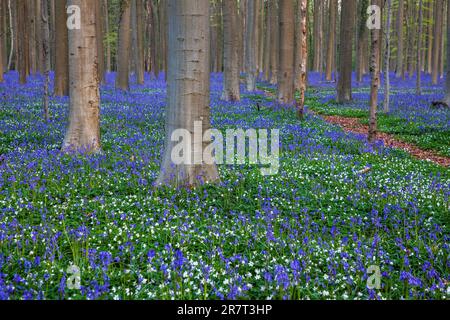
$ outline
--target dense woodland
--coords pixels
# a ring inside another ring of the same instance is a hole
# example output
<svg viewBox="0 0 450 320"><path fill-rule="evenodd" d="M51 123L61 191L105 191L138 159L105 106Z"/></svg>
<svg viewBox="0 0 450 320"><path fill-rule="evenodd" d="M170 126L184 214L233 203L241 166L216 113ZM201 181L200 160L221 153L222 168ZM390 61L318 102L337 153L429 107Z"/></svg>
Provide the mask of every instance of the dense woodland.
<svg viewBox="0 0 450 320"><path fill-rule="evenodd" d="M0 299L356 299L447 299L450 295L450 201L450 0L0 0L0 149ZM180 128L196 133L199 121L204 137L190 141L188 146L207 148L215 138L210 129L250 128L281 129L279 171L276 175L264 176L248 163L216 164L212 156L194 163L173 163L173 132ZM381 266L382 286L376 289L367 285L370 265ZM64 284L82 281L76 290Z"/></svg>

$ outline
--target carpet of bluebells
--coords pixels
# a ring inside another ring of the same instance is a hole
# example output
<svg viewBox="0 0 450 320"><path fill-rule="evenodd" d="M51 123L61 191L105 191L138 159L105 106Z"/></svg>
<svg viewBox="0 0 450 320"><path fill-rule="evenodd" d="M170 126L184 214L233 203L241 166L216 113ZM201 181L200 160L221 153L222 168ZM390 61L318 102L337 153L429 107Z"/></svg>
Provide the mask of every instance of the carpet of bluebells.
<svg viewBox="0 0 450 320"><path fill-rule="evenodd" d="M424 149L432 150L450 158L450 110L446 108L432 108L432 101L442 101L444 97L444 79L440 79L438 85L432 85L431 76L423 74L422 79L422 92L418 96L416 92L416 76L396 79L395 74L390 74L391 85L390 102L390 111L386 114L382 113L385 96L384 89L384 76L382 79L380 95L379 129L384 132L393 134L402 140L413 143ZM335 101L335 83L329 83L325 82L322 75L312 74L310 78L311 85L317 92L316 98L319 103L312 105L312 109L322 114L363 118L363 123L368 124L370 85L370 76L365 76L360 84L353 78L353 102L345 105L338 105Z"/></svg>
<svg viewBox="0 0 450 320"><path fill-rule="evenodd" d="M403 151L386 148L380 143L369 145L362 136L346 133L309 113L303 123L296 120L294 108L276 104L261 92L251 93L243 91L243 100L237 104L220 101L222 79L220 75L212 75L211 100L214 127L223 130L230 128L280 129L280 170L278 175L263 177L258 166L220 166L221 182L217 185L205 185L194 190L152 188L159 170L164 134L165 85L163 79L154 80L147 78L144 86L135 86L127 93L114 90L114 75L108 76L108 84L102 87L101 125L103 153L96 155L64 155L59 152L67 123L68 98L51 98L51 123L44 123L41 112L42 78L32 77L28 85L19 87L17 74L9 73L0 89L0 299L360 299L448 299L450 295L450 230L449 212L450 174L448 170L428 162L416 160ZM392 113L419 125L448 127L448 113L443 116L426 111L411 92L397 86ZM309 99L319 106L332 99L331 85L311 89ZM369 266L378 266L381 271L381 289L367 289ZM80 290L69 286L73 264L80 268ZM426 88L430 95L440 95L437 88ZM366 92L357 93L356 98L362 102L366 98ZM360 173L366 167L372 168L369 172ZM255 102L263 106L259 112ZM312 73L311 80L320 78Z"/></svg>

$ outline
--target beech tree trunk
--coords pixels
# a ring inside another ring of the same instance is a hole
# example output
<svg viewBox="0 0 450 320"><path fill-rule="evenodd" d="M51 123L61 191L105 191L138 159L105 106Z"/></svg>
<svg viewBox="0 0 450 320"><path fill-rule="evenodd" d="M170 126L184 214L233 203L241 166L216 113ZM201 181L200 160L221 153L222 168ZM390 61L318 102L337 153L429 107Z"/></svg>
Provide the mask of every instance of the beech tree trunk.
<svg viewBox="0 0 450 320"><path fill-rule="evenodd" d="M417 54L417 59L416 80L416 94L420 96L422 91L421 87L421 83L423 63L423 49L422 47L423 43L422 39L423 35L423 0L419 0L419 18L418 33Z"/></svg>
<svg viewBox="0 0 450 320"><path fill-rule="evenodd" d="M391 24L391 18L392 0L387 0L387 10L386 29L385 27L386 32L386 36L385 38L386 42L385 57L385 93L384 108L384 112L387 113L390 111L390 62L391 46L390 42Z"/></svg>
<svg viewBox="0 0 450 320"><path fill-rule="evenodd" d="M445 101L450 107L450 2L448 2L447 5L447 60L446 81L446 92Z"/></svg>
<svg viewBox="0 0 450 320"><path fill-rule="evenodd" d="M17 52L17 62L16 66L18 67L19 75L19 84L26 84L28 72L27 71L28 63L27 65L28 47L28 40L26 36L27 14L27 0L16 0L17 27L17 37L18 41Z"/></svg>
<svg viewBox="0 0 450 320"><path fill-rule="evenodd" d="M298 4L300 8L300 29L299 42L299 46L301 53L300 69L299 90L299 97L296 102L297 106L297 114L298 118L302 120L304 116L305 96L307 84L307 72L308 50L308 30L307 26L308 0L299 0Z"/></svg>
<svg viewBox="0 0 450 320"><path fill-rule="evenodd" d="M381 53L381 31L374 28L371 31L372 38L371 55L371 66L370 68L372 72L371 88L370 99L370 108L369 125L368 140L371 144L376 140L377 132L377 119L378 97L378 93L380 81L380 67L379 65ZM375 5L381 7L381 0L372 0L372 5Z"/></svg>
<svg viewBox="0 0 450 320"><path fill-rule="evenodd" d="M98 58L96 32L96 25L95 2L91 0L68 0L68 5L77 5L81 10L81 30L68 30L69 48L69 69L70 91L70 102L69 125L63 144L63 152L81 152L94 153L99 152L101 148L100 137L99 110L100 100L98 70Z"/></svg>
<svg viewBox="0 0 450 320"><path fill-rule="evenodd" d="M208 158L203 158L203 152L207 146L211 144L211 137L208 131L211 127L210 118L210 84L210 26L208 0L192 0L188 1L168 0L168 33L169 37L168 46L169 53L167 106L166 115L166 136L164 152L160 175L155 185L193 187L205 183L217 181L219 177L217 168L211 154ZM190 142L184 143L191 147L191 152L184 151L190 159L189 163L174 164L171 151L180 143L172 141L172 135L176 129L184 129L191 134L196 130L195 122L200 122L204 137L193 137Z"/></svg>
<svg viewBox="0 0 450 320"><path fill-rule="evenodd" d="M327 47L326 70L326 81L332 81L332 75L335 56L335 34L337 18L337 5L336 7L337 0L329 0L329 25L328 40Z"/></svg>
<svg viewBox="0 0 450 320"><path fill-rule="evenodd" d="M97 49L98 55L98 78L100 79L101 83L105 83L105 69L104 46L104 33L102 19L103 14L102 11L102 0L93 0L95 3L95 11L97 19L96 28Z"/></svg>
<svg viewBox="0 0 450 320"><path fill-rule="evenodd" d="M55 96L69 96L69 70L68 61L69 57L68 48L68 37L67 18L67 14L66 7L64 1L55 1L55 21L56 25L55 30L55 69L54 92Z"/></svg>
<svg viewBox="0 0 450 320"><path fill-rule="evenodd" d="M103 5L104 26L106 35L109 37L110 31L109 15L108 4L108 0L104 0ZM106 42L106 63L105 67L107 73L110 73L112 69L111 66L111 45L109 39Z"/></svg>
<svg viewBox="0 0 450 320"><path fill-rule="evenodd" d="M404 77L404 68L403 63L404 65L403 59L404 53L403 36L404 14L404 0L399 0L398 8L397 23L397 37L398 35L397 51L396 75L397 78Z"/></svg>
<svg viewBox="0 0 450 320"><path fill-rule="evenodd" d="M224 39L224 87L222 97L223 100L228 101L239 101L240 99L239 65L238 34L238 9L236 0L228 0L222 1L223 13Z"/></svg>
<svg viewBox="0 0 450 320"><path fill-rule="evenodd" d="M344 103L352 101L352 66L353 46L354 30L355 20L356 0L347 0L342 3L341 18L340 43L340 49L339 58L340 62L338 83L337 98L338 103Z"/></svg>
<svg viewBox="0 0 450 320"><path fill-rule="evenodd" d="M434 35L433 46L432 69L432 84L434 85L438 84L439 76L439 62L441 46L441 41L440 34L441 26L443 23L443 0L436 0L435 11L435 20Z"/></svg>
<svg viewBox="0 0 450 320"><path fill-rule="evenodd" d="M245 61L246 77L247 91L251 92L256 90L257 70L257 50L256 17L258 13L258 1L254 0L247 0L246 17L245 52Z"/></svg>
<svg viewBox="0 0 450 320"><path fill-rule="evenodd" d="M368 35L369 33L366 24L368 16L367 15L367 8L369 4L369 0L360 0L359 17L358 33L357 46L357 53L356 76L356 82L361 83L364 75L366 71L366 64L368 52L367 53Z"/></svg>
<svg viewBox="0 0 450 320"><path fill-rule="evenodd" d="M4 53L4 48L5 42L4 44L3 37L6 35L2 35L2 38L0 42L0 83L3 83L4 81L4 58L5 60ZM4 13L5 15L3 3L4 2L3 0L1 4L0 2L0 26L3 26L4 20Z"/></svg>
<svg viewBox="0 0 450 320"><path fill-rule="evenodd" d="M271 11L270 26L271 32L271 36L270 59L270 84L276 84L278 80L278 64L279 42L279 27L278 6L278 2L275 0L269 0L269 10Z"/></svg>
<svg viewBox="0 0 450 320"><path fill-rule="evenodd" d="M295 38L294 35L295 25L294 6L292 0L280 0L279 3L280 31L280 43L278 83L278 101L287 104L293 102L294 98L294 42Z"/></svg>
<svg viewBox="0 0 450 320"><path fill-rule="evenodd" d="M116 88L127 91L129 90L129 77L131 42L131 0L121 0L120 5L120 20L119 31L118 46Z"/></svg>
<svg viewBox="0 0 450 320"><path fill-rule="evenodd" d="M144 84L144 59L142 53L143 42L142 35L143 32L142 27L142 17L141 13L143 10L142 5L142 0L132 0L132 31L133 53L133 60L136 79L137 84L141 85Z"/></svg>
<svg viewBox="0 0 450 320"><path fill-rule="evenodd" d="M41 22L37 25L41 28L38 30L41 34L41 39L40 43L42 46L41 50L37 51L42 53L42 64L44 72L43 72L45 80L44 81L44 88L43 109L44 117L45 121L49 121L50 117L49 112L49 95L50 73L51 66L50 51L50 34L49 27L48 4L48 0L38 0L36 9L39 15L36 18Z"/></svg>

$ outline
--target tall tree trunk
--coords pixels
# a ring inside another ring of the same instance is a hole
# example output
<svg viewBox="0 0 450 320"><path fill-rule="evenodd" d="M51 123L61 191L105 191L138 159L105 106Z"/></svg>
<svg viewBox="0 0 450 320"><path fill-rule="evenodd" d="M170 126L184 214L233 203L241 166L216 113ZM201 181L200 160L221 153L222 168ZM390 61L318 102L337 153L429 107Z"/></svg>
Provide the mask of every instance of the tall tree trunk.
<svg viewBox="0 0 450 320"><path fill-rule="evenodd" d="M271 44L272 38L271 32L272 32L270 23L271 19L271 18L270 4L268 0L265 4L265 12L266 10L265 18L265 22L264 43L264 80L269 82L270 78L270 54L271 46L274 44Z"/></svg>
<svg viewBox="0 0 450 320"><path fill-rule="evenodd" d="M99 116L100 111L100 100L98 70L98 58L96 33L96 24L95 3L91 0L68 0L68 5L74 5L79 6L81 13L81 29L77 30L69 30L68 34L69 44L69 67L70 89L70 103L69 124L62 148L64 152L81 151L91 153L99 152L101 148Z"/></svg>
<svg viewBox="0 0 450 320"><path fill-rule="evenodd" d="M301 60L300 65L301 73L300 71L299 92L299 97L296 102L297 106L297 114L298 118L302 120L304 116L305 96L307 84L307 72L308 50L308 32L307 24L308 4L308 0L299 0L300 14L300 27L299 46L301 53Z"/></svg>
<svg viewBox="0 0 450 320"><path fill-rule="evenodd" d="M6 36L3 34L0 36L2 37L0 41L0 83L3 83L4 81L4 44L5 44L2 38ZM0 26L4 27L3 26L3 23L5 18L5 14L4 10L5 8L3 4L4 1L0 1L3 3L0 3Z"/></svg>
<svg viewBox="0 0 450 320"><path fill-rule="evenodd" d="M314 27L314 44L313 67L313 71L318 72L321 70L321 58L320 60L321 55L322 31L322 16L321 12L323 3L323 0L314 0L314 23L313 21Z"/></svg>
<svg viewBox="0 0 450 320"><path fill-rule="evenodd" d="M278 64L279 42L279 25L278 8L278 4L277 0L269 0L269 9L271 12L271 18L270 22L271 28L271 36L270 59L270 84L276 84L278 80Z"/></svg>
<svg viewBox="0 0 450 320"><path fill-rule="evenodd" d="M127 91L129 90L129 69L130 65L131 33L131 0L121 0L120 5L120 23L119 30L117 66L118 65L117 71L116 84L116 88Z"/></svg>
<svg viewBox="0 0 450 320"><path fill-rule="evenodd" d="M169 55L167 106L166 115L166 131L165 148L160 175L155 185L183 186L192 187L204 183L218 181L218 171L212 155L204 159L203 151L211 144L210 126L210 94L209 90L210 74L210 52L209 42L210 38L208 0L192 0L188 1L168 0L168 33L169 37L168 46ZM187 161L175 164L172 155L174 147L180 144L172 141L172 136L178 129L184 129L189 136L193 133L198 133L199 129L206 135L195 136L189 141L184 142L187 137L183 137L185 148L183 152Z"/></svg>
<svg viewBox="0 0 450 320"><path fill-rule="evenodd" d="M333 67L335 56L335 34L337 17L336 4L337 0L329 0L329 25L328 40L327 47L326 70L326 81L332 81L332 77Z"/></svg>
<svg viewBox="0 0 450 320"><path fill-rule="evenodd" d="M237 28L238 24L238 9L236 0L225 0L227 1L222 1L224 34L224 87L222 97L223 100L228 101L239 101L240 99L239 64L238 37L238 32Z"/></svg>
<svg viewBox="0 0 450 320"><path fill-rule="evenodd" d="M40 74L44 74L45 73L45 69L44 62L45 64L43 53L43 43L44 30L42 24L43 23L42 18L42 0L35 0L36 6L35 4L36 20L36 42L35 40L36 46L36 62L37 70ZM48 13L47 11L47 15L48 17Z"/></svg>
<svg viewBox="0 0 450 320"><path fill-rule="evenodd" d="M416 80L416 94L420 96L422 91L421 86L421 82L423 62L423 53L424 51L422 47L423 43L423 0L419 0L419 12L418 33L417 54L417 59Z"/></svg>
<svg viewBox="0 0 450 320"><path fill-rule="evenodd" d="M144 69L142 51L142 46L143 46L141 37L142 33L142 19L141 12L143 11L142 4L142 0L132 0L132 31L133 53L133 60L136 79L137 84L141 85L144 84Z"/></svg>
<svg viewBox="0 0 450 320"><path fill-rule="evenodd" d="M16 6L11 4L11 0L8 0L9 21L10 23L10 41L11 39L10 46L10 51L8 61L8 70L12 70L11 69L13 63L14 53L16 49L17 51L16 40L17 36L16 34L16 30L17 30L14 26L14 18L15 18L13 13ZM16 68L17 70L17 65Z"/></svg>
<svg viewBox="0 0 450 320"><path fill-rule="evenodd" d="M160 52L158 49L158 45L159 41L157 40L161 37L159 35L160 31L159 26L160 28L159 19L159 14L156 6L153 1L154 0L149 0L150 8L152 15L152 21L153 25L152 30L152 71L155 77L157 78L159 77L160 69L159 58L160 60Z"/></svg>
<svg viewBox="0 0 450 320"><path fill-rule="evenodd" d="M55 1L55 25L56 23L55 32L55 77L54 92L55 96L69 96L69 70L68 59L69 59L68 44L67 12L64 1Z"/></svg>
<svg viewBox="0 0 450 320"><path fill-rule="evenodd" d="M439 61L441 46L440 29L443 22L442 15L443 17L443 0L436 0L435 11L435 21L433 47L433 53L432 62L433 60L432 69L432 84L435 85L438 83L439 73Z"/></svg>
<svg viewBox="0 0 450 320"><path fill-rule="evenodd" d="M396 72L396 76L397 78L404 77L404 63L403 59L404 53L403 33L404 17L404 0L399 0L398 8L397 25L398 44L397 45L397 57Z"/></svg>
<svg viewBox="0 0 450 320"><path fill-rule="evenodd" d="M34 75L37 73L37 69L36 40L36 35L42 31L40 30L36 30L36 13L35 9L36 1L32 0L28 3L29 8L28 13L28 19L27 30L29 37L28 36L29 44L29 49L30 69L32 74Z"/></svg>
<svg viewBox="0 0 450 320"><path fill-rule="evenodd" d="M391 25L391 21L392 13L391 15L392 5L392 0L387 0L387 13L386 26L385 30L386 34L385 41L386 39L385 62L385 93L384 108L384 112L387 113L390 111L390 62L391 46L390 41Z"/></svg>
<svg viewBox="0 0 450 320"><path fill-rule="evenodd" d="M102 0L93 0L95 3L95 11L97 19L96 28L97 49L98 55L98 77L101 83L105 83L105 69L104 46L104 33L102 19L103 14L102 11Z"/></svg>
<svg viewBox="0 0 450 320"><path fill-rule="evenodd" d="M44 72L43 73L45 78L44 83L43 111L45 121L49 121L50 116L49 113L49 94L50 72L51 65L50 56L50 49L49 45L50 39L49 23L48 8L48 0L38 0L37 2L38 6L36 8L39 14L37 18L41 22L37 25L41 26L39 30L41 34L41 42L42 48L40 51L42 54L42 64Z"/></svg>
<svg viewBox="0 0 450 320"><path fill-rule="evenodd" d="M342 3L341 18L340 41L340 50L339 57L340 63L337 96L337 102L342 103L350 102L352 99L352 66L353 44L354 30L355 20L356 0L348 0Z"/></svg>
<svg viewBox="0 0 450 320"><path fill-rule="evenodd" d="M108 41L106 41L106 73L110 73L112 69L111 66L111 45L109 40L110 32L109 14L108 5L108 0L103 0L103 11L105 32L108 38Z"/></svg>
<svg viewBox="0 0 450 320"><path fill-rule="evenodd" d="M247 91L251 92L256 90L257 70L257 54L256 21L256 16L258 12L258 2L254 0L247 0L246 17L246 26L245 49L245 57L246 55L245 63L245 67L247 75L246 77Z"/></svg>
<svg viewBox="0 0 450 320"><path fill-rule="evenodd" d="M365 74L366 70L365 66L367 58L368 33L368 29L366 25L367 21L367 8L370 0L362 0L358 3L360 4L359 9L359 23L358 28L357 49L357 53L356 76L356 82L361 83L363 79L363 75Z"/></svg>
<svg viewBox="0 0 450 320"><path fill-rule="evenodd" d="M368 140L371 144L376 140L377 132L377 119L378 97L378 93L380 81L380 66L379 66L381 51L381 45L380 41L381 35L381 31L374 28L371 31L372 38L371 55L371 64L372 78L371 82L370 105L369 128L368 136ZM381 0L372 0L372 5L375 5L381 8Z"/></svg>
<svg viewBox="0 0 450 320"><path fill-rule="evenodd" d="M432 73L432 67L433 47L433 29L434 31L433 17L434 7L433 2L429 1L428 4L427 8L428 14L427 18L428 22L427 44L427 73L430 74Z"/></svg>
<svg viewBox="0 0 450 320"><path fill-rule="evenodd" d="M450 105L450 2L448 2L447 5L447 60L446 81L446 92L445 101L449 107Z"/></svg>
<svg viewBox="0 0 450 320"><path fill-rule="evenodd" d="M26 84L27 80L27 67L28 43L26 35L27 9L27 0L16 0L17 26L18 26L17 33L18 42L17 53L17 57L19 76L19 80L20 84Z"/></svg>
<svg viewBox="0 0 450 320"><path fill-rule="evenodd" d="M295 39L294 34L295 26L294 28L295 21L293 1L291 0L280 0L279 3L280 31L279 63L278 82L278 101L282 103L291 103L294 99L294 43Z"/></svg>
<svg viewBox="0 0 450 320"><path fill-rule="evenodd" d="M3 22L1 26L2 28L2 33L0 38L2 42L3 54L3 68L4 72L8 72L8 28L9 30L8 23L8 0L2 0L0 4L2 6L3 18Z"/></svg>

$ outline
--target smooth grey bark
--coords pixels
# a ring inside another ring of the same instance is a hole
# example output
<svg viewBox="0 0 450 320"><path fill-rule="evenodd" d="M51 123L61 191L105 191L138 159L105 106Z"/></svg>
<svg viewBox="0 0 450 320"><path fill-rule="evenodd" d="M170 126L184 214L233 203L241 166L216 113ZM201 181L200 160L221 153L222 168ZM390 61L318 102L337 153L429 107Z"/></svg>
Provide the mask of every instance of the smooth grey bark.
<svg viewBox="0 0 450 320"><path fill-rule="evenodd" d="M50 72L51 67L50 50L50 33L49 28L48 5L48 0L39 0L38 3L39 7L37 19L40 20L39 26L41 30L37 30L41 33L41 41L42 49L37 51L42 53L42 62L44 78L44 88L43 107L44 117L45 121L49 121L50 117L49 112L49 94Z"/></svg>
<svg viewBox="0 0 450 320"><path fill-rule="evenodd" d="M127 91L129 90L129 77L131 42L131 0L121 0L120 5L120 22L119 31L118 46L116 88Z"/></svg>
<svg viewBox="0 0 450 320"><path fill-rule="evenodd" d="M353 45L354 32L355 22L356 0L347 0L342 3L341 18L340 40L339 61L339 75L337 89L337 99L338 103L344 103L352 101L352 67Z"/></svg>
<svg viewBox="0 0 450 320"><path fill-rule="evenodd" d="M336 4L337 0L329 0L329 23L328 40L327 44L326 67L326 81L332 81L332 76L333 68L335 57L335 34L337 19L337 6Z"/></svg>
<svg viewBox="0 0 450 320"><path fill-rule="evenodd" d="M66 7L64 1L55 1L55 21L56 25L55 30L55 68L54 91L55 96L69 96L69 70L68 61L69 57L68 46L68 29L66 24L67 18L67 14Z"/></svg>
<svg viewBox="0 0 450 320"><path fill-rule="evenodd" d="M238 41L239 37L237 28L238 24L238 9L236 0L228 0L222 1L223 15L224 39L224 87L222 95L222 99L226 101L240 101L239 62L239 50Z"/></svg>
<svg viewBox="0 0 450 320"><path fill-rule="evenodd" d="M136 79L137 84L144 84L144 58L142 54L142 24L142 18L141 13L143 10L142 0L132 0L132 20L132 32L133 54L133 60L134 68Z"/></svg>
<svg viewBox="0 0 450 320"><path fill-rule="evenodd" d="M278 1L274 0L269 0L269 9L271 13L270 22L271 36L270 59L270 84L276 84L278 80L278 64L279 42L279 26L278 5Z"/></svg>
<svg viewBox="0 0 450 320"><path fill-rule="evenodd" d="M418 33L417 54L417 59L416 80L416 94L420 96L422 92L421 85L422 80L423 60L424 55L423 54L424 51L422 47L423 41L422 42L423 30L423 0L419 0L419 22L418 29L419 27Z"/></svg>
<svg viewBox="0 0 450 320"><path fill-rule="evenodd" d="M391 46L390 42L391 24L391 18L392 0L387 0L387 15L385 32L386 32L385 38L386 42L385 59L385 89L384 112L388 113L390 109L390 62Z"/></svg>
<svg viewBox="0 0 450 320"><path fill-rule="evenodd" d="M294 59L295 23L294 6L292 0L279 0L280 34L279 57L278 88L278 101L282 103L292 103L294 100Z"/></svg>
<svg viewBox="0 0 450 320"><path fill-rule="evenodd" d="M258 10L258 1L252 0L247 0L246 17L245 49L245 59L246 81L247 91L251 92L256 90L257 70L257 46L256 17Z"/></svg>
<svg viewBox="0 0 450 320"><path fill-rule="evenodd" d="M81 10L81 29L68 30L69 48L69 69L70 91L70 101L69 124L62 148L63 152L78 152L97 153L101 150L99 117L100 111L100 98L98 72L98 58L96 32L96 24L95 3L91 0L68 0L68 5L77 5Z"/></svg>
<svg viewBox="0 0 450 320"><path fill-rule="evenodd" d="M398 78L403 77L404 73L403 59L404 51L403 36L404 14L404 0L399 0L398 8L397 23L397 33L398 37L397 52L396 74L397 79Z"/></svg>
<svg viewBox="0 0 450 320"><path fill-rule="evenodd" d="M371 55L371 64L370 68L372 73L370 100L369 125L368 140L371 144L376 140L377 132L377 118L378 98L378 94L380 82L380 67L381 45L381 31L374 28L371 31L372 38ZM381 0L372 0L372 5L375 5L381 7Z"/></svg>
<svg viewBox="0 0 450 320"><path fill-rule="evenodd" d="M450 1L448 1L447 6L447 60L446 81L446 92L445 101L449 107L450 105Z"/></svg>
<svg viewBox="0 0 450 320"><path fill-rule="evenodd" d="M168 0L168 7L168 85L166 113L166 133L164 153L159 177L156 182L156 186L171 186L194 187L203 183L209 183L219 180L218 171L211 153L208 157L203 158L203 152L211 143L211 135L206 132L211 128L210 115L210 26L208 0L192 0L188 1ZM190 163L174 164L172 156L173 149L180 141L172 142L172 135L176 130L183 129L188 131L192 136L196 129L195 123L199 123L205 136L196 138L194 136L188 144L193 152L189 153L185 150L186 156L191 158Z"/></svg>

